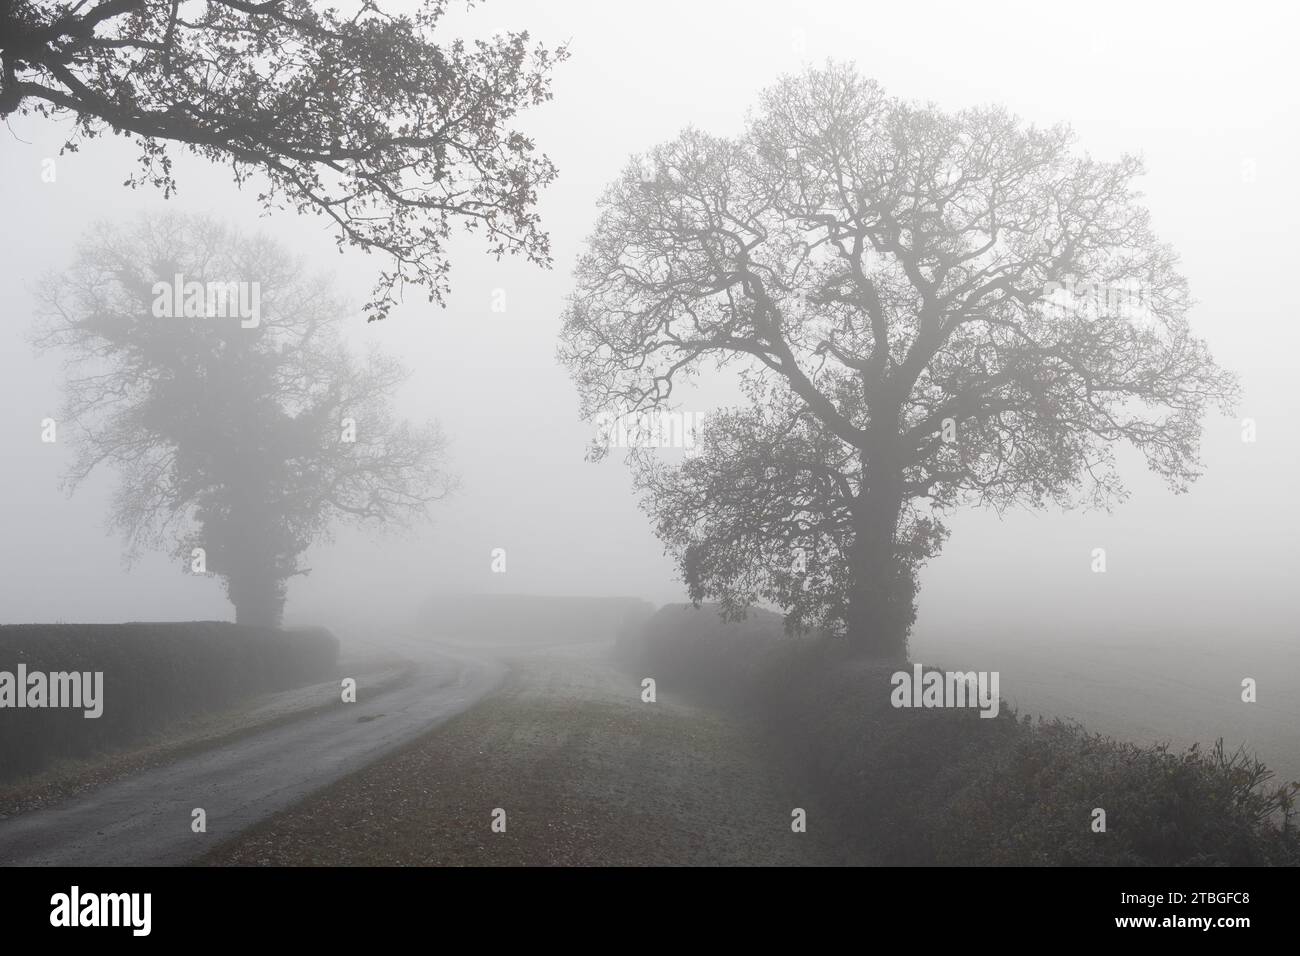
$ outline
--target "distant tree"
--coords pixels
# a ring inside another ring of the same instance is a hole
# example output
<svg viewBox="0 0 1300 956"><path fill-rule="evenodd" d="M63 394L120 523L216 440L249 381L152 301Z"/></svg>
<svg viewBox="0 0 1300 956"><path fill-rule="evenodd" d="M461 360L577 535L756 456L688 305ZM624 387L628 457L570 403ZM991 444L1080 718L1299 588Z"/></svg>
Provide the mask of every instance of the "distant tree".
<svg viewBox="0 0 1300 956"><path fill-rule="evenodd" d="M168 145L174 143L209 160L230 164L238 184L261 172L267 185L257 199L268 210L287 204L325 216L335 224L337 242L386 253L393 264L382 271L366 310L371 318L385 318L404 282L416 283L440 304L449 286L446 244L456 221L483 234L493 254L520 253L536 263L550 264L549 243L534 209L539 189L555 178L555 168L528 137L509 126L521 110L549 99L549 74L568 53L529 47L528 33L513 33L484 42L435 44L430 37L445 12L448 0L423 0L414 16L390 16L373 0L362 0L350 16L301 0L0 0L0 120L10 115L71 116L76 120L65 150L108 129L139 142L141 168L126 184L152 183L169 196L176 188Z"/></svg>
<svg viewBox="0 0 1300 956"><path fill-rule="evenodd" d="M206 570L223 578L239 624L274 625L280 622L288 579L304 572L300 556L341 520L389 526L417 518L451 486L439 469L445 443L434 425L415 427L394 417L388 403L407 374L399 364L374 352L360 362L349 353L336 330L346 311L324 281L307 276L283 248L262 237L242 237L209 220L170 216L147 221L131 231L101 226L91 232L69 271L42 286L37 346L62 350L68 357L64 419L72 425L77 457L66 483L74 490L101 464L119 470L110 522L128 538L131 559L144 548L171 549L189 568L193 548L204 548ZM215 290L254 300L256 323L210 309Z"/></svg>
<svg viewBox="0 0 1300 956"><path fill-rule="evenodd" d="M916 571L947 535L939 517L958 505L1113 504L1126 494L1114 467L1114 444L1129 441L1176 492L1197 476L1201 423L1208 406L1231 410L1237 387L1187 327L1189 299L1172 250L1156 241L1132 183L1142 165L1130 156L1109 163L1074 154L1069 129L1025 126L998 108L949 113L892 99L848 66L832 64L785 80L769 91L743 134L731 140L691 129L632 164L608 190L564 319L561 353L580 389L585 416L639 415L674 402L674 386L709 366L734 370L749 404L713 418L695 456L672 468L646 450L632 453L645 503L681 568L693 599L716 598L733 614L762 599L786 608L790 627L828 626L873 656L903 656L915 611Z"/></svg>

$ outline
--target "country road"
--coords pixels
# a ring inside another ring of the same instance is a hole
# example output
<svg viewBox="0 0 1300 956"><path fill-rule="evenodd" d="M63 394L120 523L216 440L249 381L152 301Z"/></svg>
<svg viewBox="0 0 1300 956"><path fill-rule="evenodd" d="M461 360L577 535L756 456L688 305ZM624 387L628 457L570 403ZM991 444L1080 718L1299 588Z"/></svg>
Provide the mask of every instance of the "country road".
<svg viewBox="0 0 1300 956"><path fill-rule="evenodd" d="M357 702L338 706L118 780L62 803L0 822L0 865L34 866L171 865L187 863L232 836L319 789L368 764L444 720L463 711L499 685L507 668L492 657L406 638L393 638L396 648L415 664L413 680L368 699L364 684L358 687ZM206 833L193 833L191 826L195 808L206 811Z"/></svg>

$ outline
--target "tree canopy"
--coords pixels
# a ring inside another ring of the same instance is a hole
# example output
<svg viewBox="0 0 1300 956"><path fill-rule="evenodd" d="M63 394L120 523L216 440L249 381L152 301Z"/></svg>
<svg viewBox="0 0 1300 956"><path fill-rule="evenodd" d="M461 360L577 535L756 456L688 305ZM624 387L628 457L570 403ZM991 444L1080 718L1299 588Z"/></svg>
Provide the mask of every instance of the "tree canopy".
<svg viewBox="0 0 1300 956"><path fill-rule="evenodd" d="M1202 421L1208 409L1231 410L1237 386L1188 327L1188 290L1173 251L1157 239L1134 183L1143 167L1135 156L1103 161L1078 152L1069 128L1028 126L998 107L949 112L892 98L848 65L832 64L783 80L765 94L742 135L727 139L693 129L635 159L607 191L565 315L561 356L572 372L587 416L640 412L677 402L676 386L707 369L735 371L749 403L710 420L699 454L674 467L643 451L634 454L645 501L697 601L712 596L737 613L761 599L786 607L792 626L826 625L881 655L900 655L914 615L915 570L944 540L943 512L961 505L1112 505L1126 494L1114 464L1117 443L1131 444L1176 492L1196 477Z"/></svg>
<svg viewBox="0 0 1300 956"><path fill-rule="evenodd" d="M307 570L300 561L309 545L328 538L339 521L398 527L419 517L453 485L441 468L445 442L434 424L415 425L393 416L390 401L407 374L399 363L376 352L358 360L338 336L338 323L349 313L322 278L308 275L286 249L263 237L238 235L211 219L171 216L145 220L132 230L101 226L89 233L71 269L42 285L38 346L59 350L67 357L65 419L78 455L66 481L74 491L97 467L114 467L121 477L112 503L111 524L127 537L130 557L147 548L171 551L192 571L194 548L204 549L203 570L223 578L240 623L271 625L279 623L288 579ZM257 292L257 323L251 324L234 315L167 313L177 275L193 289L224 288L231 277Z"/></svg>
<svg viewBox="0 0 1300 956"><path fill-rule="evenodd" d="M532 46L525 32L472 42L435 43L431 36L445 14L447 0L424 0L413 16L388 15L375 0L362 0L349 15L302 0L0 0L0 120L11 115L71 116L75 123L65 150L109 130L138 141L140 166L126 184L153 184L170 196L177 186L169 147L176 146L229 167L240 185L260 173L258 200L266 209L288 207L325 216L334 225L337 243L387 255L366 312L371 319L386 317L405 283L414 283L440 304L449 287L447 245L455 223L482 235L491 254L519 253L540 264L550 264L549 241L534 210L539 190L555 178L554 166L514 124L520 111L550 99L549 75L567 51Z"/></svg>

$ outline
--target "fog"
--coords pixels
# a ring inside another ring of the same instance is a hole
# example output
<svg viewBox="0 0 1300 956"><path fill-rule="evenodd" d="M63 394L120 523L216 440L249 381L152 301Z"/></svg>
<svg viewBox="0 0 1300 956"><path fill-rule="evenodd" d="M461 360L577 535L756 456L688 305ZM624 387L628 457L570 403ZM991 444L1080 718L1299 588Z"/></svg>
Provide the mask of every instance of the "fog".
<svg viewBox="0 0 1300 956"><path fill-rule="evenodd" d="M453 240L452 293L444 310L411 293L385 322L349 322L348 338L399 356L415 373L400 395L401 414L437 418L451 442L448 466L462 481L455 496L432 507L430 524L383 537L347 530L309 552L310 575L290 584L286 620L341 627L405 617L432 594L467 592L640 597L658 604L686 599L676 571L639 510L622 460L584 461L592 427L580 421L574 386L553 356L574 260L594 222L597 197L629 159L691 125L722 135L737 131L757 94L782 74L828 58L852 60L891 94L952 109L997 103L1035 124L1072 124L1081 146L1103 160L1136 151L1147 161L1143 187L1157 233L1178 251L1196 303L1189 320L1219 363L1240 375L1244 397L1237 417L1209 416L1203 436L1204 475L1185 496L1171 495L1135 456L1122 460L1132 497L1113 512L956 512L948 544L922 575L913 653L977 656L1017 645L1084 647L1093 655L1150 647L1184 662L1195 648L1277 648L1294 636L1298 507L1290 480L1300 456L1300 405L1293 374L1300 339L1289 282L1295 257L1300 127L1290 48L1300 23L1296 10L1264 5L1200 13L1124 3L1048 8L1036 3L1002 4L993 20L981 5L664 3L629 11L604 2L537 4L496 0L453 19L469 36L525 27L542 43L569 43L573 56L555 72L554 98L522 121L560 171L539 205L556 264L550 272L511 258L494 261L472 240ZM47 271L65 268L83 231L95 220L121 221L168 208L211 214L285 242L359 305L364 301L377 260L351 249L340 256L323 221L287 211L260 220L253 187L238 190L225 170L177 153L178 196L121 187L137 159L133 146L110 134L58 158L56 183L41 182L42 160L56 155L68 127L14 117L0 135L4 228L0 235L0 395L5 466L0 473L0 622L228 619L232 613L217 580L186 577L166 555L146 555L134 568L123 567L121 541L103 527L112 474L99 474L70 499L58 489L69 451L39 442L38 423L59 407L59 357L34 355L28 342L35 291ZM1108 574L1089 574L1090 551L1107 548ZM491 571L492 549L508 550L508 572ZM1242 417L1257 421L1258 441L1242 442ZM505 292L505 312L491 309L496 290Z"/></svg>

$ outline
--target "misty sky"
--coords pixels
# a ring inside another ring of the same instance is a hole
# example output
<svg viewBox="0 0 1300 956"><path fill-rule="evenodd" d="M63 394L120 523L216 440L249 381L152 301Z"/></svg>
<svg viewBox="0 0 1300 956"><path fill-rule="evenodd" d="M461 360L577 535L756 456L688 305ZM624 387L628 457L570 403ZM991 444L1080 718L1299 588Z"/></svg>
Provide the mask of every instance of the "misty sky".
<svg viewBox="0 0 1300 956"><path fill-rule="evenodd" d="M414 295L383 323L350 322L349 338L399 354L415 372L400 401L406 416L441 420L462 485L457 496L435 507L432 522L393 539L344 531L308 556L313 573L290 584L287 621L330 624L384 611L401 615L434 591L625 594L660 602L683 599L674 571L631 494L630 477L617 455L598 465L583 461L591 429L578 420L576 391L554 358L560 311L574 261L595 219L597 196L628 159L692 125L723 135L740 131L745 112L780 74L826 58L850 59L894 96L931 101L946 109L997 103L1038 124L1069 122L1086 150L1108 161L1127 151L1143 154L1149 171L1142 183L1158 234L1179 251L1197 304L1189 319L1219 363L1241 375L1245 397L1238 417L1206 420L1204 477L1185 496L1174 496L1127 455L1131 499L1114 513L965 513L951 516L952 538L923 576L917 637L1091 631L1140 633L1192 626L1238 640L1292 633L1299 557L1295 468L1300 452L1295 275L1300 130L1292 48L1300 23L1295 7L1237 4L1193 17L1191 5L1092 4L1053 9L1035 3L1005 4L991 17L977 4L659 2L646 4L490 2L454 20L470 36L523 27L549 46L570 42L573 57L554 74L554 99L523 122L561 171L539 208L553 243L554 270L486 257L472 236L453 247L453 292L444 311ZM105 471L69 500L57 487L70 449L39 442L39 422L59 408L59 360L34 356L27 340L39 276L67 264L86 225L160 209L217 214L244 230L258 222L254 187L240 193L226 169L178 156L179 196L121 187L135 166L135 147L109 134L58 160L56 183L41 182L41 160L56 155L67 127L17 118L0 135L0 272L0 443L0 622L234 618L218 580L189 577L166 555L150 555L128 572L121 564L122 542L105 531L106 498L116 476ZM259 223L361 305L381 260L353 250L339 256L324 221L284 212ZM1108 574L1090 573L1090 551L1107 548ZM491 574L490 551L507 548L508 572ZM1240 441L1240 417L1259 423L1256 444ZM490 311L493 289L505 290L507 312Z"/></svg>

